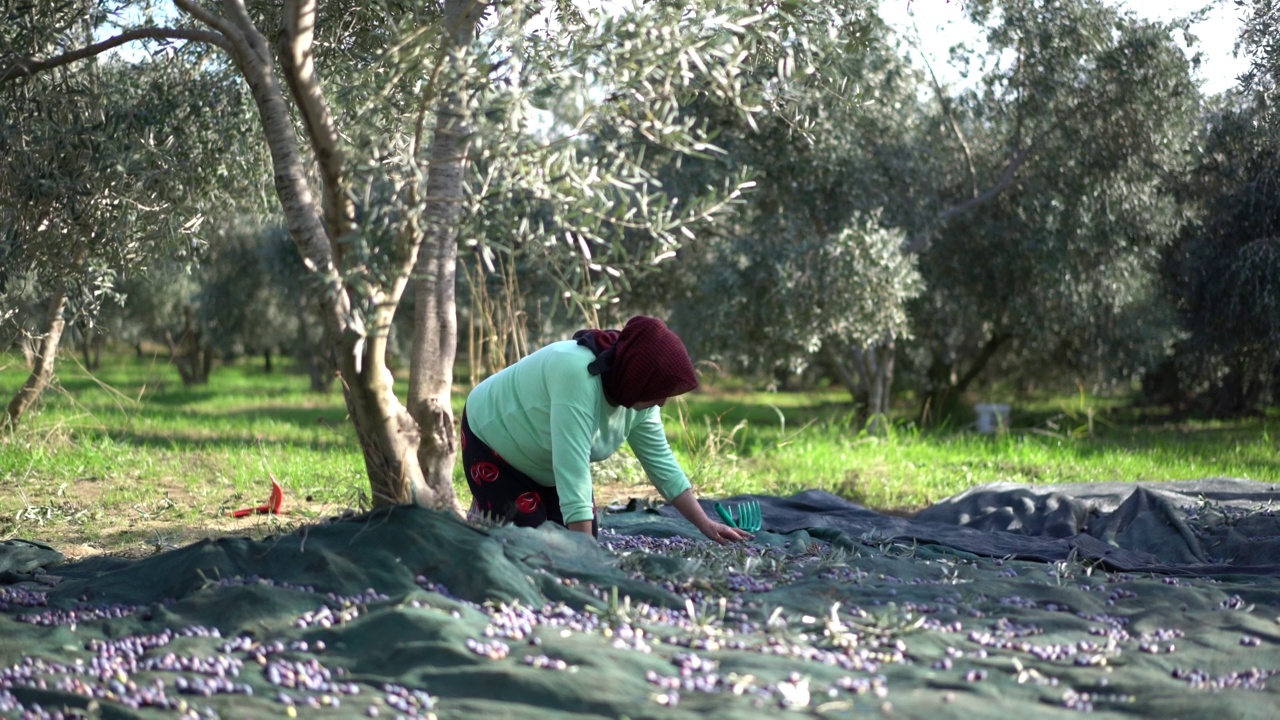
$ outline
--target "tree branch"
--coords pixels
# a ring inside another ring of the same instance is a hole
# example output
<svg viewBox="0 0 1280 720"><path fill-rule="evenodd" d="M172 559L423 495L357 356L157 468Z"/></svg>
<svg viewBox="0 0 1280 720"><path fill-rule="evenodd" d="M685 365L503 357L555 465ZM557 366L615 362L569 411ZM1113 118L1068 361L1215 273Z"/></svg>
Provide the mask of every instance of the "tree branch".
<svg viewBox="0 0 1280 720"><path fill-rule="evenodd" d="M1012 155L1001 176L993 185L979 195L942 211L933 221L928 228L905 243L901 249L904 254L920 253L928 248L935 228L960 214L971 211L988 203L1011 186L1016 178L1016 174L1025 161L1031 150L1045 138L1069 124L1087 108L1087 103L1081 102L1072 107L1066 112L1056 117L1052 125L1032 138L1026 145L1021 145L1025 116L1022 112L1017 116L1012 133L1011 147L1022 147Z"/></svg>
<svg viewBox="0 0 1280 720"><path fill-rule="evenodd" d="M1028 145L1019 150L1010 160L998 181L980 194L965 201L945 209L935 218L930 228L910 239L901 249L904 254L920 253L928 248L935 227L944 223L956 216L965 213L989 203L1013 184L1018 170L1023 164L1032 147Z"/></svg>
<svg viewBox="0 0 1280 720"><path fill-rule="evenodd" d="M976 170L972 152L968 142L954 114L950 99L945 93L931 65L926 58L925 63L930 75L931 80L941 108L960 144L966 159L970 179L972 195L976 198L979 194Z"/></svg>
<svg viewBox="0 0 1280 720"><path fill-rule="evenodd" d="M283 10L281 57L286 83L301 113L309 142L316 157L323 183L322 190L326 221L332 238L339 238L349 233L355 226L355 209L346 191L347 180L344 156L339 145L339 137L332 114L322 92L315 68L313 46L317 5L316 0L286 0Z"/></svg>
<svg viewBox="0 0 1280 720"><path fill-rule="evenodd" d="M972 195L976 198L979 194L977 182L977 175L972 153L966 138L953 113L950 99L946 94L927 56L920 47L920 35L918 27L913 18L912 25L914 33L912 44L920 55L928 71L931 82L943 113L960 143L967 162L970 179Z"/></svg>
<svg viewBox="0 0 1280 720"><path fill-rule="evenodd" d="M851 371L845 363L846 357L836 346L836 340L832 337L827 337L822 341L821 351L831 371L835 374L838 381L849 392L851 397L856 400L861 385L855 371Z"/></svg>
<svg viewBox="0 0 1280 720"><path fill-rule="evenodd" d="M978 195L964 202L948 208L938 215L936 222L940 224L945 222L955 216L966 212L989 202L1011 185L1018 170L1024 162L1030 150L1030 145L1018 151L1010 160L998 181Z"/></svg>
<svg viewBox="0 0 1280 720"><path fill-rule="evenodd" d="M228 36L231 26L225 19L218 16L193 0L174 0L175 5L206 25Z"/></svg>
<svg viewBox="0 0 1280 720"><path fill-rule="evenodd" d="M963 393L967 388L987 366L1001 346L1013 339L1015 335L1007 333L995 333L984 345L979 354L970 367L951 389L957 394Z"/></svg>
<svg viewBox="0 0 1280 720"><path fill-rule="evenodd" d="M223 0L223 5L227 12L230 22L244 33L248 47L257 54L260 61L267 64L271 63L272 58L270 48L265 38L257 29L249 15L243 0Z"/></svg>
<svg viewBox="0 0 1280 720"><path fill-rule="evenodd" d="M232 58L242 70L246 78L248 77L243 54L251 49L251 44L247 36L226 18L217 15L194 0L174 0L175 5L189 14L199 21L212 28L226 38L228 51Z"/></svg>
<svg viewBox="0 0 1280 720"><path fill-rule="evenodd" d="M432 167L436 164L456 164L459 169L468 161L469 146L464 144L461 155L451 159L447 153L437 153L438 147L433 147L431 156L424 165L418 160L424 139L426 120L430 108L438 100L437 84L452 49L471 43L475 36L475 27L488 4L488 0L472 0L458 3L446 2L443 7L445 26L432 70L426 86L419 100L414 133L409 155L411 162L418 164L427 180L427 194L420 198L417 183L411 184L408 189L411 204L422 202L428 207L440 200L431 196L431 175L441 173ZM425 233L416 230L401 243L403 255L392 292L397 303L418 263ZM437 107L437 131L442 127ZM411 388L411 397L417 392ZM456 212L456 207L448 212Z"/></svg>
<svg viewBox="0 0 1280 720"><path fill-rule="evenodd" d="M129 30L111 38L50 58L39 60L28 58L19 58L0 73L0 85L41 72L92 57L133 41L150 39L157 40L184 40L209 43L230 51L230 45L222 35L214 32L190 29L153 27Z"/></svg>

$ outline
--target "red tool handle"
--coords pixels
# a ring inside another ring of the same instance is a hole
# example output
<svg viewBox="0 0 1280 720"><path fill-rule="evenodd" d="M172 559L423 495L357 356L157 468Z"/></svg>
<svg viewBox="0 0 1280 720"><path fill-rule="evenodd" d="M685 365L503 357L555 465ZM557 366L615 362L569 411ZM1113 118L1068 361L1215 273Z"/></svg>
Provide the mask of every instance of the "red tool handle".
<svg viewBox="0 0 1280 720"><path fill-rule="evenodd" d="M283 503L283 490L273 473L269 473L272 486L268 503L254 507L241 508L228 513L229 517L240 518L255 514L280 514Z"/></svg>

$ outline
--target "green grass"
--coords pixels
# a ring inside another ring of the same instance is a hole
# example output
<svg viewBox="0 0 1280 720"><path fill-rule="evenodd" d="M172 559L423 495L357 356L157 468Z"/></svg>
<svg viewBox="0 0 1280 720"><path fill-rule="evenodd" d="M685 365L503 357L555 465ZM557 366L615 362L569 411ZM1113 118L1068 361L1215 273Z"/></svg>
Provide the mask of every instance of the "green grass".
<svg viewBox="0 0 1280 720"><path fill-rule="evenodd" d="M710 495L756 492L783 494L819 487L878 509L916 509L979 484L1001 482L1046 484L1106 481L1159 481L1228 476L1265 481L1280 480L1280 461L1272 435L1275 419L1164 425L1134 425L1122 406L1105 400L1096 401L1092 434L1077 397L1046 401L1014 415L1012 431L988 437L964 430L925 431L900 421L883 437L872 436L851 424L851 408L832 396L772 396L708 399L696 396L689 400L684 433L674 439L683 460L696 473L695 484Z"/></svg>
<svg viewBox="0 0 1280 720"><path fill-rule="evenodd" d="M305 376L280 369L268 374L252 361L218 367L207 386L183 388L176 372L162 361L113 355L92 375L68 355L60 359L59 380L13 434L0 438L0 540L21 537L87 546L88 551L128 552L221 533L269 531L361 506L369 491L362 460L340 393L311 394ZM783 494L819 487L877 509L910 510L986 482L1041 483L1168 480L1228 476L1275 482L1280 476L1272 419L1143 426L1119 401L1078 396L1018 404L1011 433L984 437L961 429L925 431L900 421L882 438L869 435L852 422L852 409L843 393L721 394L713 387L668 405L665 412L674 450L702 496L722 496L745 492ZM230 522L226 511L266 501L270 473L284 483L290 515ZM648 487L636 463L622 456L600 467L600 481L639 493ZM0 355L0 398L6 402L27 376L19 357ZM459 470L454 485L466 497ZM460 409L464 393L457 392L454 410Z"/></svg>
<svg viewBox="0 0 1280 720"><path fill-rule="evenodd" d="M122 357L105 358L99 371L87 373L70 357L62 357L56 384L10 437L0 439L0 476L7 490L0 498L0 538L54 536L68 542L110 549L185 535L183 527L212 532L231 509L265 502L271 472L286 485L295 516L300 519L357 506L368 484L340 394L320 395L307 392L307 377L280 371L268 374L250 363L219 368L208 386L184 388L175 370L163 362ZM7 400L27 374L20 361L8 356L0 361L0 391ZM258 517L255 525L268 525L279 519Z"/></svg>

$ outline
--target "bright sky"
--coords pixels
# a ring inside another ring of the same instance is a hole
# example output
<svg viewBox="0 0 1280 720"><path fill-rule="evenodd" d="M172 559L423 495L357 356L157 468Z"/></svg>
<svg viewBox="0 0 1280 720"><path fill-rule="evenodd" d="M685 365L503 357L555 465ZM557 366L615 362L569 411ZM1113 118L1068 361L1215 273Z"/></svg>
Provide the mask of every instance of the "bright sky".
<svg viewBox="0 0 1280 720"><path fill-rule="evenodd" d="M1112 0L1116 4L1151 19L1166 20L1185 15L1212 3L1213 9L1205 21L1194 27L1198 49L1205 55L1199 70L1202 90L1211 95L1235 86L1237 77L1247 69L1247 59L1234 57L1233 49L1238 33L1243 8L1238 8L1233 0ZM905 34L911 33L912 19L919 29L924 49L934 69L945 82L960 82L958 74L947 69L947 51L960 40L974 45L979 37L962 13L960 0L881 0L881 16Z"/></svg>

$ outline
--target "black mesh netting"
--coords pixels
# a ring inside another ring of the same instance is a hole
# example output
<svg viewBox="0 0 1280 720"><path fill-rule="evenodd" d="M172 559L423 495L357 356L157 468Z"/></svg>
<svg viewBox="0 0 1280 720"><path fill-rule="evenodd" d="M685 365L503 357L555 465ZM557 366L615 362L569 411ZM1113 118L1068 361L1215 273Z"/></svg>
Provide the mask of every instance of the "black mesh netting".
<svg viewBox="0 0 1280 720"><path fill-rule="evenodd" d="M256 541L237 538L207 541L141 560L101 558L63 565L55 548L15 539L0 546L0 716L95 715L105 717L453 717L764 718L786 709L821 717L1051 717L1086 711L1120 717L1275 717L1280 667L1280 536L1273 485L1218 479L1189 483L982 487L943 501L909 519L882 515L818 491L785 498L753 496L763 507L765 527L751 544L721 548L703 541L668 508L609 513L599 542L561 529L478 528L441 513L405 507L311 526L293 534Z"/></svg>

